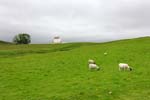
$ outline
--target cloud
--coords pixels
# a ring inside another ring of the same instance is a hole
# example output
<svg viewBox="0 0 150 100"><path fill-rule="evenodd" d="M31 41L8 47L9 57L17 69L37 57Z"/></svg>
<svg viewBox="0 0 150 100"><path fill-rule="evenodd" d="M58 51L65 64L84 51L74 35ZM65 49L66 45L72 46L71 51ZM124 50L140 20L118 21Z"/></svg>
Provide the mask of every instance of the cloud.
<svg viewBox="0 0 150 100"><path fill-rule="evenodd" d="M1 22L0 31L0 39L4 40L11 41L14 35L18 34L23 32L28 33L32 36L32 43L46 43L50 42L52 38L56 35L58 35L62 37L64 41L107 41L117 39L137 37L144 36L150 36L150 20L149 22L150 14L149 10L150 8L150 1L146 0L89 0L34 0L0 0L0 24Z"/></svg>

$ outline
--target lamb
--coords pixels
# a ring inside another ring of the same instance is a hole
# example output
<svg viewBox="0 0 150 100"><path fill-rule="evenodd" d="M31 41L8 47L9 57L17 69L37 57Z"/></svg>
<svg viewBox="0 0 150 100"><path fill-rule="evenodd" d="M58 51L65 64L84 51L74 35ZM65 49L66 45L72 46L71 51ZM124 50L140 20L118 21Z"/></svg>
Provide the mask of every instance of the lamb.
<svg viewBox="0 0 150 100"><path fill-rule="evenodd" d="M91 59L90 60L89 58L88 63L91 64L95 63L95 61Z"/></svg>
<svg viewBox="0 0 150 100"><path fill-rule="evenodd" d="M95 64L89 64L89 70L93 69L98 70L101 68Z"/></svg>
<svg viewBox="0 0 150 100"><path fill-rule="evenodd" d="M124 71L127 70L132 71L132 69L128 64L124 63L119 63L119 71L124 70Z"/></svg>
<svg viewBox="0 0 150 100"><path fill-rule="evenodd" d="M99 66L97 66L94 60L90 59L89 61L88 59L89 66L89 70L94 69L99 70L100 69Z"/></svg>

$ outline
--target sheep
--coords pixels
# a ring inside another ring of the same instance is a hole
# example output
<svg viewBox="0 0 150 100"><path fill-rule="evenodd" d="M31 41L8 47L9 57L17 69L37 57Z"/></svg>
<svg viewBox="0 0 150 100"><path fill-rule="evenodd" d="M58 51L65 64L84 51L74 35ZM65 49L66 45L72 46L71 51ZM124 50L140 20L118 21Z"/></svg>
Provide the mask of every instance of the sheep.
<svg viewBox="0 0 150 100"><path fill-rule="evenodd" d="M90 59L88 61L89 64L94 64L96 62L94 60Z"/></svg>
<svg viewBox="0 0 150 100"><path fill-rule="evenodd" d="M97 66L94 60L90 59L88 60L89 66L89 70L94 69L99 70L99 66Z"/></svg>
<svg viewBox="0 0 150 100"><path fill-rule="evenodd" d="M101 68L95 64L89 64L89 70L93 69L98 70Z"/></svg>
<svg viewBox="0 0 150 100"><path fill-rule="evenodd" d="M124 71L127 70L132 71L132 69L128 64L124 63L119 63L119 71L124 70Z"/></svg>

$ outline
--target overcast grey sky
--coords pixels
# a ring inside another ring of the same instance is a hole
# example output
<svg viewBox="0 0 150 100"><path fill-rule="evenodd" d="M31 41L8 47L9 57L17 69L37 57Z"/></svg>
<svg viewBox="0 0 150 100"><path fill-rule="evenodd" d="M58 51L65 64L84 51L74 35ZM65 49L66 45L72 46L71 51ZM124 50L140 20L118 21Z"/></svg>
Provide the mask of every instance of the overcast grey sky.
<svg viewBox="0 0 150 100"><path fill-rule="evenodd" d="M65 42L69 41L73 42L78 41L107 41L117 39L129 38L145 36L150 36L150 0L0 0L0 40L11 41L15 34L22 33L29 33L32 37L32 43L49 43L54 36L61 36Z"/></svg>

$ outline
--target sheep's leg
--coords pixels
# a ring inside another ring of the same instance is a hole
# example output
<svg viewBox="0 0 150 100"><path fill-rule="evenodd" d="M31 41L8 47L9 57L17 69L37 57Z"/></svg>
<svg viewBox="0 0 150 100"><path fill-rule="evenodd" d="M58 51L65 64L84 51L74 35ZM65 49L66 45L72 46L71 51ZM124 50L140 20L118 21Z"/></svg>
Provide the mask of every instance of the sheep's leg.
<svg viewBox="0 0 150 100"><path fill-rule="evenodd" d="M124 72L126 70L125 66L124 68Z"/></svg>
<svg viewBox="0 0 150 100"><path fill-rule="evenodd" d="M92 69L90 66L89 68L90 72Z"/></svg>
<svg viewBox="0 0 150 100"><path fill-rule="evenodd" d="M121 67L120 68L119 66L119 70L122 71L125 69Z"/></svg>

